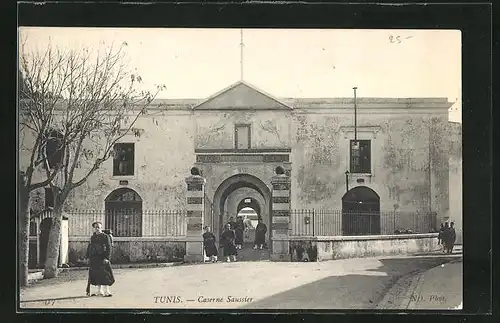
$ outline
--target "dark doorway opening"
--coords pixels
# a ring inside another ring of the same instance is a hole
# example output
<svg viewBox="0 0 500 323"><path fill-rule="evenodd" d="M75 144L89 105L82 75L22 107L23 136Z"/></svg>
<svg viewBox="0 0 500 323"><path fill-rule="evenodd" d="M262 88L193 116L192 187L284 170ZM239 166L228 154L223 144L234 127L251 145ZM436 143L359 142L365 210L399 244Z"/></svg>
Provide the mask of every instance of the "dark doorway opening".
<svg viewBox="0 0 500 323"><path fill-rule="evenodd" d="M50 231L52 224L52 219L53 218L50 217L43 219L40 224L40 234L39 241L40 245L39 256L40 254L39 264L37 264L41 267L44 267L47 255L47 249L50 232Z"/></svg>
<svg viewBox="0 0 500 323"><path fill-rule="evenodd" d="M380 234L380 199L377 193L371 189L365 186L358 186L348 191L342 198L342 229L343 235L376 235Z"/></svg>

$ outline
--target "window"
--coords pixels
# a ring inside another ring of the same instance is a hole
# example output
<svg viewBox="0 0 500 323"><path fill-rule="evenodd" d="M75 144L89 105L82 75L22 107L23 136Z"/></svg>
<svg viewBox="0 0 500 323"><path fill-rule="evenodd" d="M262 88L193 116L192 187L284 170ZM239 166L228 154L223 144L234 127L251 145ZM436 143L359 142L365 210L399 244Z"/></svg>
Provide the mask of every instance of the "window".
<svg viewBox="0 0 500 323"><path fill-rule="evenodd" d="M45 139L46 137L46 142L44 154L46 156L49 168L52 169L62 162L62 148L63 140L64 136L59 132L55 130L51 130L46 133Z"/></svg>
<svg viewBox="0 0 500 323"><path fill-rule="evenodd" d="M250 125L246 124L238 124L236 125L235 126L235 148L238 149L250 149L251 145L250 143L251 141L251 136Z"/></svg>
<svg viewBox="0 0 500 323"><path fill-rule="evenodd" d="M351 155L350 164L350 173L360 173L371 174L371 140L350 140L350 157Z"/></svg>
<svg viewBox="0 0 500 323"><path fill-rule="evenodd" d="M135 150L134 143L118 143L114 145L113 173L113 176L134 176L134 164Z"/></svg>
<svg viewBox="0 0 500 323"><path fill-rule="evenodd" d="M45 188L45 208L50 207L54 207L54 197L52 188Z"/></svg>

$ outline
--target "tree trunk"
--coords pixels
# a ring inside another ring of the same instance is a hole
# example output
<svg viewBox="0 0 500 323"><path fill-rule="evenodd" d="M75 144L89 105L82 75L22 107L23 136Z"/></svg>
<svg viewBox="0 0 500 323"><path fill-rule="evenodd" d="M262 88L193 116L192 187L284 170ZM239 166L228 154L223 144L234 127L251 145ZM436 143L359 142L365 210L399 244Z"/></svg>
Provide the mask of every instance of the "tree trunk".
<svg viewBox="0 0 500 323"><path fill-rule="evenodd" d="M19 282L20 286L27 286L28 282L28 271L29 249L29 240L30 218L30 212L29 208L30 204L30 195L27 189L21 184L20 190L19 213L18 217L19 223L18 240L19 246L19 268L18 266L19 274Z"/></svg>
<svg viewBox="0 0 500 323"><path fill-rule="evenodd" d="M62 206L58 205L54 205L52 221L47 247L47 254L45 262L44 273L44 279L57 277L58 273L58 262L60 253L61 233L62 211Z"/></svg>

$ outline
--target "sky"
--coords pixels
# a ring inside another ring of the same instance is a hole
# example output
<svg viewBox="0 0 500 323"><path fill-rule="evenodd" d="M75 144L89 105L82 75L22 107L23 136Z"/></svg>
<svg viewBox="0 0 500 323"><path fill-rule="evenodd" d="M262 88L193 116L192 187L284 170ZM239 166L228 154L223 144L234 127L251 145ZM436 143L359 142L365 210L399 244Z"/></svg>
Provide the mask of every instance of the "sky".
<svg viewBox="0 0 500 323"><path fill-rule="evenodd" d="M158 97L168 99L190 98L197 99L206 98L242 79L241 70L243 65L243 80L278 98L310 98L353 97L353 86L358 87L357 97L447 97L450 102L455 102L450 111L450 121L461 122L461 33L457 30L366 30L314 29L243 29L243 60L241 53L241 29L121 28L25 27L20 27L19 36L26 41L26 50L43 49L49 44L68 49L78 47L98 48L126 43L126 63L129 68L142 76L144 90L154 90L159 83L167 87Z"/></svg>

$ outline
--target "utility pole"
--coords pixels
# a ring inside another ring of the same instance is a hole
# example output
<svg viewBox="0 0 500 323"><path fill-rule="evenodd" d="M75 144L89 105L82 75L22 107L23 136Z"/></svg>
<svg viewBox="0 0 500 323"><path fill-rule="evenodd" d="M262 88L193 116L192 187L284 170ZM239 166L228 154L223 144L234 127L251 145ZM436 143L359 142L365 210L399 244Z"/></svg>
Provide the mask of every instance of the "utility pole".
<svg viewBox="0 0 500 323"><path fill-rule="evenodd" d="M354 142L357 146L357 97L356 93L357 87L353 87L354 93Z"/></svg>

